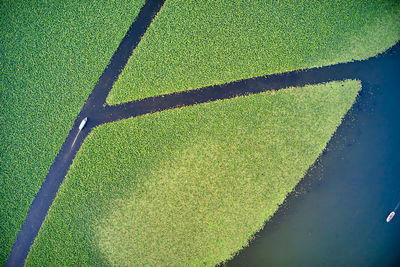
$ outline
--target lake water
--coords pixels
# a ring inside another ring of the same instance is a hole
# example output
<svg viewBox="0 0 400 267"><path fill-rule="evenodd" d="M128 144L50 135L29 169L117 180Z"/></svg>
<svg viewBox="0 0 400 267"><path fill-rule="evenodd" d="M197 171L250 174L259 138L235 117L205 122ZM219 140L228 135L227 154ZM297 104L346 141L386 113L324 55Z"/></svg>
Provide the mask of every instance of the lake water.
<svg viewBox="0 0 400 267"><path fill-rule="evenodd" d="M400 200L400 127L399 123L400 111L400 57L399 48L384 60L375 62L367 70L363 69L357 76L362 80L363 88L357 101L328 145L327 150L290 195L274 216L257 235L255 239L232 260L226 265L231 266L400 266L400 210L390 223L386 223L386 218Z"/></svg>

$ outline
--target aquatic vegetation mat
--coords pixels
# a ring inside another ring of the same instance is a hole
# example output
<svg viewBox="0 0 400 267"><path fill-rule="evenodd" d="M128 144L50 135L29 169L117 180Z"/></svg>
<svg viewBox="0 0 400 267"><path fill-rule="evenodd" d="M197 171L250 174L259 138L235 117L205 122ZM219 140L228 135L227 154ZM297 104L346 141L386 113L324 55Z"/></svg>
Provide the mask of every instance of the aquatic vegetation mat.
<svg viewBox="0 0 400 267"><path fill-rule="evenodd" d="M335 0L322 1L318 0L252 1L248 0L230 1L192 1L178 0L166 2L131 57L126 67L107 98L108 104L115 104L148 97L207 86L276 73L327 65L355 60L365 59L384 51L396 43L400 38L400 2L395 0L377 1L363 0L359 1Z"/></svg>
<svg viewBox="0 0 400 267"><path fill-rule="evenodd" d="M348 110L352 105L361 87L360 81L348 80L304 87L286 89L170 110L103 125L93 130L84 143L62 185L27 259L27 266L75 264L92 266L115 265L144 266L177 265L212 266L229 258L248 243L254 233L261 228L307 171L323 150Z"/></svg>
<svg viewBox="0 0 400 267"><path fill-rule="evenodd" d="M0 84L0 142L0 265L4 264L33 199L37 192L81 108L143 4L145 0L123 1L7 1L0 2L1 46L2 52L0 56L1 75Z"/></svg>

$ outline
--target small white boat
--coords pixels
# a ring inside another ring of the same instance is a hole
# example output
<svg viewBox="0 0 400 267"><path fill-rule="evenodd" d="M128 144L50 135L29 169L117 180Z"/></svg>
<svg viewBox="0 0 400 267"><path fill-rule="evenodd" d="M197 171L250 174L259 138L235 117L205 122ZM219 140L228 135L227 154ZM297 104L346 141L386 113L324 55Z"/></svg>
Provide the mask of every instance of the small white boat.
<svg viewBox="0 0 400 267"><path fill-rule="evenodd" d="M82 130L86 124L87 120L87 117L85 117L82 121L79 126L79 130Z"/></svg>
<svg viewBox="0 0 400 267"><path fill-rule="evenodd" d="M388 216L386 220L386 222L390 222L393 218L395 216L395 212L393 210Z"/></svg>

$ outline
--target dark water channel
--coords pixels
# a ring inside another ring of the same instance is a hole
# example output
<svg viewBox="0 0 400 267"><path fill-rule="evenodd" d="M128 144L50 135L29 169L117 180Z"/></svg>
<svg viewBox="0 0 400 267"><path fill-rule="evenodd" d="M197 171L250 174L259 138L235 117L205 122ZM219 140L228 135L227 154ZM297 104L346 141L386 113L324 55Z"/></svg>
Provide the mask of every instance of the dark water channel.
<svg viewBox="0 0 400 267"><path fill-rule="evenodd" d="M125 66L130 56L140 41L155 16L162 6L165 0L147 0L116 50L88 98L83 106L59 152L54 162L51 166L41 187L31 205L20 231L8 257L5 266L24 266L25 260L47 214L47 213L55 198L58 190L65 177L72 162L81 145L92 129L96 126L100 124L98 119L102 117L103 106L107 96L115 82ZM84 117L89 117L88 121L85 127L79 135L77 135L79 125ZM75 145L74 138L77 137Z"/></svg>
<svg viewBox="0 0 400 267"><path fill-rule="evenodd" d="M344 121L328 145L327 149L314 166L287 199L275 215L257 235L255 239L231 261L226 265L231 266L400 266L400 211L389 224L385 222L386 217L395 207L400 198L400 127L399 123L400 109L400 57L398 52L386 60L377 62L369 69L361 74L363 88L356 103L346 116Z"/></svg>

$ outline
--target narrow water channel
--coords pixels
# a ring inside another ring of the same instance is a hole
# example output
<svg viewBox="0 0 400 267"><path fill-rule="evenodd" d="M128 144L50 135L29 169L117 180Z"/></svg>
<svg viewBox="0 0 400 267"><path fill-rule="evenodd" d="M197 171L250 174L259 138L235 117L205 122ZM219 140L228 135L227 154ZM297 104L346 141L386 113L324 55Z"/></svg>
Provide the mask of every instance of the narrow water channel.
<svg viewBox="0 0 400 267"><path fill-rule="evenodd" d="M375 65L364 73L360 73L363 88L357 102L346 116L344 121L328 145L327 150L290 195L274 216L256 236L252 242L226 265L231 266L400 266L400 213L389 224L384 220L400 200L400 58L398 51L394 56Z"/></svg>

